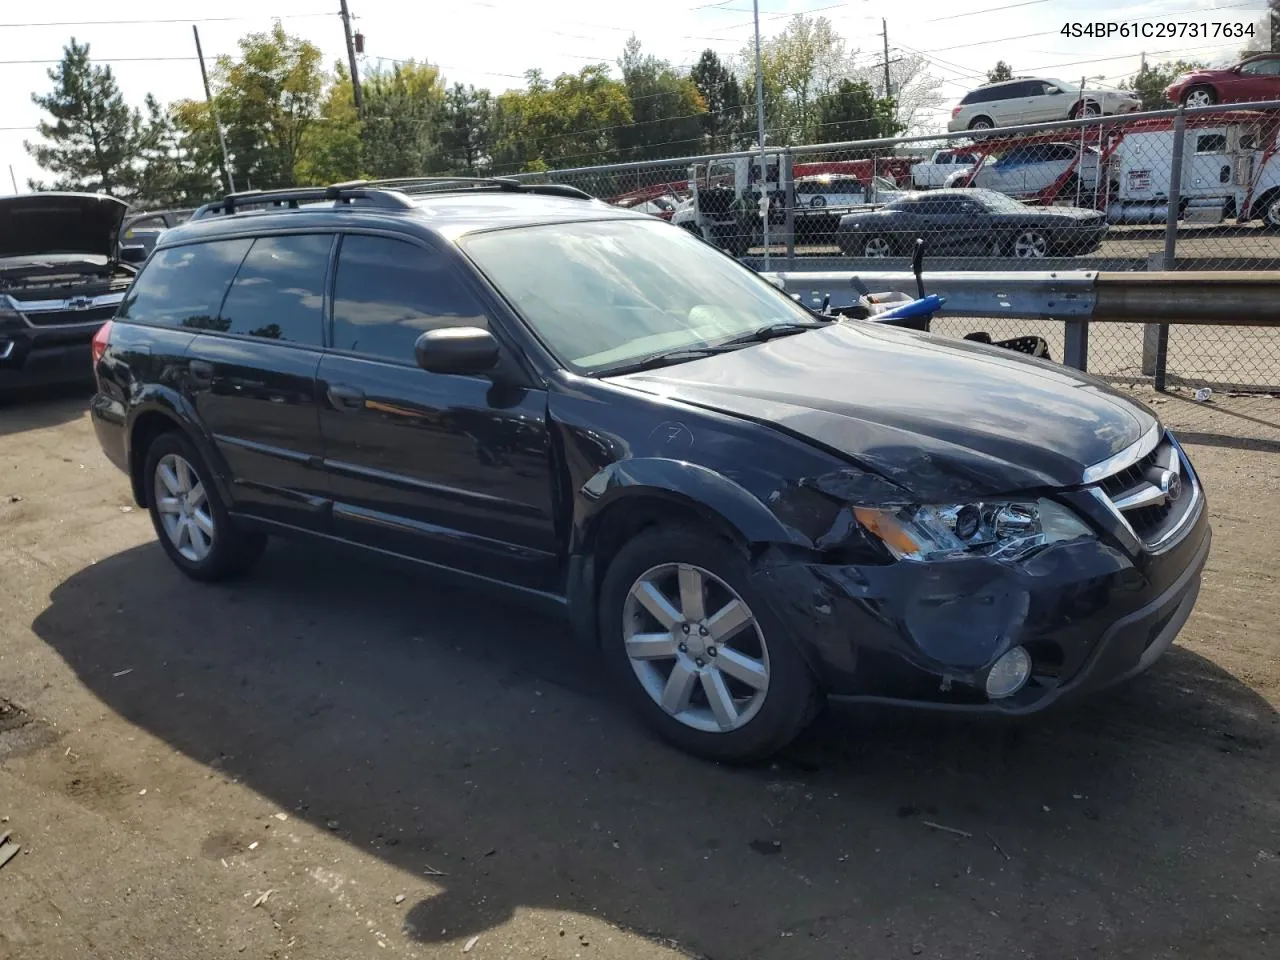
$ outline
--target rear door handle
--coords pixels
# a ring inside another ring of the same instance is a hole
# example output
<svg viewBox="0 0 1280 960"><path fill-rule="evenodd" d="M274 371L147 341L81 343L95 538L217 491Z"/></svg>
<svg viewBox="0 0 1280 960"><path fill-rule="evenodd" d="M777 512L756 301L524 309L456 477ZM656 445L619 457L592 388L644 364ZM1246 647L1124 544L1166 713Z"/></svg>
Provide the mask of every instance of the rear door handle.
<svg viewBox="0 0 1280 960"><path fill-rule="evenodd" d="M364 407L365 396L364 392L357 388L341 384L333 384L328 387L327 392L328 397L335 408L342 410L358 410Z"/></svg>
<svg viewBox="0 0 1280 960"><path fill-rule="evenodd" d="M191 378L197 385L206 386L212 384L214 373L214 369L213 364L207 361L199 360L190 360L188 368Z"/></svg>

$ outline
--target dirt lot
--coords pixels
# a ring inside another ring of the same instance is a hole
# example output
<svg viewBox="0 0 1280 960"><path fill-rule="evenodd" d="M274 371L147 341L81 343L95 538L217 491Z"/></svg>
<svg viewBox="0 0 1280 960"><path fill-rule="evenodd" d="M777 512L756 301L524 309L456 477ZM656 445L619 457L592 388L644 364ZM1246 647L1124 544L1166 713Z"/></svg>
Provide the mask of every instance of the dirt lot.
<svg viewBox="0 0 1280 960"><path fill-rule="evenodd" d="M652 740L599 684L600 665L568 642L561 626L482 595L440 590L421 577L290 545L273 545L253 580L216 589L187 582L155 546L147 516L131 506L125 481L100 455L78 396L0 408L0 817L24 850L0 870L0 955L4 960L419 957L532 958L1074 958L1255 958L1280 955L1280 599L1278 591L1280 446L1240 450L1216 433L1197 432L1190 448L1210 492L1217 540L1198 607L1175 649L1151 672L1112 697L1015 726L865 709L833 711L778 764L744 771L689 760Z"/></svg>

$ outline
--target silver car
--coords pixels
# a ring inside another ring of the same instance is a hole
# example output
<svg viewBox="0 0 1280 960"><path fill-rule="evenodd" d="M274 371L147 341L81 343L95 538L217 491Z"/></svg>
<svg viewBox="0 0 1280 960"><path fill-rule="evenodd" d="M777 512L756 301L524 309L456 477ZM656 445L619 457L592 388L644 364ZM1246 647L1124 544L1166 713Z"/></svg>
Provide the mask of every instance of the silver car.
<svg viewBox="0 0 1280 960"><path fill-rule="evenodd" d="M949 131L981 130L1007 126L1068 120L1081 116L1115 115L1132 112L1140 108L1142 101L1131 92L1084 88L1059 80L1039 78L1018 78L982 86L965 95L953 110L948 126Z"/></svg>

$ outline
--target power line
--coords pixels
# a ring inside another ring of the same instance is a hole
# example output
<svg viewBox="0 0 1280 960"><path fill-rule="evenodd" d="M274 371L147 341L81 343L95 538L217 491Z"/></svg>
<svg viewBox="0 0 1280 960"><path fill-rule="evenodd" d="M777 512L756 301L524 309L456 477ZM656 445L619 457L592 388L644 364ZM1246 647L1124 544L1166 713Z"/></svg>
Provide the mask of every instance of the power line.
<svg viewBox="0 0 1280 960"><path fill-rule="evenodd" d="M990 13L1040 4L1048 2L1050 0L1023 0L1021 2L992 7L988 7L976 10L958 13L931 19L925 22L937 22L983 15Z"/></svg>
<svg viewBox="0 0 1280 960"><path fill-rule="evenodd" d="M337 16L335 12L307 13L272 15L204 17L119 19L101 20L30 22L10 23L0 23L0 29L7 28L72 27L87 26L132 25L207 23L243 21L267 19L298 19Z"/></svg>

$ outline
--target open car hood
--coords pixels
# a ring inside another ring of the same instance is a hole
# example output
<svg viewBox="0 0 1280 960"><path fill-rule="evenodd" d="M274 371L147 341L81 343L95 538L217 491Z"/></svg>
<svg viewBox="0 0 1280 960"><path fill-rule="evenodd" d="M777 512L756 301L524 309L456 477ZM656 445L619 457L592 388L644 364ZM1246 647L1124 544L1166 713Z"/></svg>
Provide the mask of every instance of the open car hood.
<svg viewBox="0 0 1280 960"><path fill-rule="evenodd" d="M104 195L64 192L44 192L0 198L0 258L37 256L56 254L81 254L114 258L121 224L128 208L126 202Z"/></svg>

